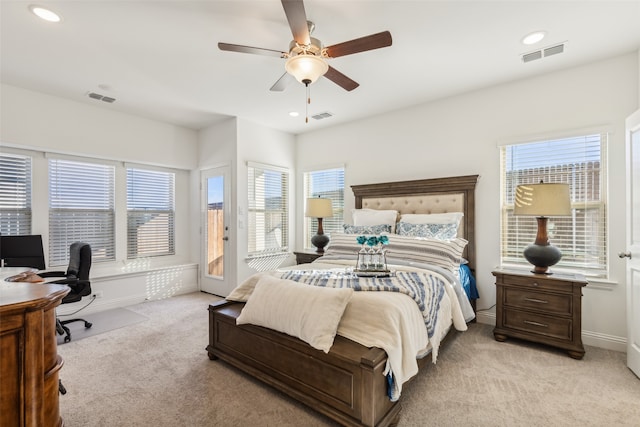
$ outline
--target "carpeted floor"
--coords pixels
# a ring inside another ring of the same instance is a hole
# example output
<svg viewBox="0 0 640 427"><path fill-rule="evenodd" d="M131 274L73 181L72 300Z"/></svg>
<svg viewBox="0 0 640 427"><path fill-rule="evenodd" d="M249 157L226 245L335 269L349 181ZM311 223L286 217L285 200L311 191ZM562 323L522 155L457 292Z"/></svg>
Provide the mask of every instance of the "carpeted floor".
<svg viewBox="0 0 640 427"><path fill-rule="evenodd" d="M164 300L144 303L127 308L150 319L60 346L59 353L66 360L60 376L69 393L60 397L61 413L67 427L114 426L333 426L333 422L219 361L210 361L205 350L208 338L207 304L219 298L203 293L194 293ZM438 363L428 367L404 387L402 401L403 410L399 426L636 426L640 424L640 380L627 369L623 353L587 347L585 358L578 362L561 351L513 340L503 343L494 341L491 326L473 323L468 332L452 334L442 347Z"/></svg>

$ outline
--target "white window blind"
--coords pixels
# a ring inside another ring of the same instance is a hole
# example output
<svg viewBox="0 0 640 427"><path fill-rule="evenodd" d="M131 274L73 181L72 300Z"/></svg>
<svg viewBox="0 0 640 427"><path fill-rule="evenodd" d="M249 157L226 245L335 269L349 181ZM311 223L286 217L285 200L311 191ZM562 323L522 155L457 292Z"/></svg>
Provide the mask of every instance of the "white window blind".
<svg viewBox="0 0 640 427"><path fill-rule="evenodd" d="M5 235L26 235L31 234L31 174L32 162L31 157L22 155L4 154L0 154L0 234Z"/></svg>
<svg viewBox="0 0 640 427"><path fill-rule="evenodd" d="M330 169L318 170L304 173L304 194L305 202L307 198L321 197L332 200L333 217L323 219L323 229L324 233L329 235L333 232L342 232L344 220L344 168L334 168ZM317 233L318 223L316 219L305 217L304 228L305 248L309 249L313 248L311 241L311 237Z"/></svg>
<svg viewBox="0 0 640 427"><path fill-rule="evenodd" d="M285 169L250 163L248 167L248 253L249 257L256 257L287 252L289 245L288 226L289 208L288 192L289 182L289 172Z"/></svg>
<svg viewBox="0 0 640 427"><path fill-rule="evenodd" d="M59 159L49 159L49 265L55 266L68 264L69 246L76 241L82 241L91 244L93 261L106 261L115 259L114 221L114 166L96 163L88 163Z"/></svg>
<svg viewBox="0 0 640 427"><path fill-rule="evenodd" d="M605 159L607 134L594 134L584 136L505 146L501 148L502 190L502 203L501 258L502 264L519 264L529 266L523 255L524 248L536 239L537 223L535 217L513 216L514 194L517 185L543 182L548 183L566 183L570 186L572 217L549 217L548 230L550 243L559 248L563 255L555 270L567 269L598 277L605 277L607 273L607 256L606 183Z"/></svg>
<svg viewBox="0 0 640 427"><path fill-rule="evenodd" d="M175 173L132 168L127 168L127 216L128 220L127 239L127 251L129 259L144 257L171 255L175 254L174 243L174 189Z"/></svg>

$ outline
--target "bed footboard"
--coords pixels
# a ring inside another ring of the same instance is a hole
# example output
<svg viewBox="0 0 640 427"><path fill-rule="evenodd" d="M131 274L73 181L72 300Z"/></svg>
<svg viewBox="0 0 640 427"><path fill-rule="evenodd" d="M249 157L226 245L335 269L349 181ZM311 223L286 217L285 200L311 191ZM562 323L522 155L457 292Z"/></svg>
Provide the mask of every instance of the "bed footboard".
<svg viewBox="0 0 640 427"><path fill-rule="evenodd" d="M386 381L383 373L387 359L386 352L377 348L368 348L337 335L329 354L313 348L299 339L262 327L251 325L236 325L236 320L244 304L224 300L209 306L209 344L206 349L211 360L220 359L283 392L345 426L384 426L395 425L398 421L401 407L399 403L388 401Z"/></svg>

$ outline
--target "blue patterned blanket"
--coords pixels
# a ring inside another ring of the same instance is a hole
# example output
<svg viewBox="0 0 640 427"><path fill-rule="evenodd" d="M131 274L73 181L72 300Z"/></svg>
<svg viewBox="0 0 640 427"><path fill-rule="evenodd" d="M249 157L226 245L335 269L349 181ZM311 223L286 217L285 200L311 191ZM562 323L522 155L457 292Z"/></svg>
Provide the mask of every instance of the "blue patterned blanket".
<svg viewBox="0 0 640 427"><path fill-rule="evenodd" d="M318 286L340 288L351 288L357 291L382 291L403 293L411 297L417 304L422 314L429 338L433 336L435 329L439 307L445 292L445 283L438 277L425 273L404 271L395 273L387 277L359 277L354 274L350 273L327 270L292 270L280 272L280 278L291 280L302 283Z"/></svg>

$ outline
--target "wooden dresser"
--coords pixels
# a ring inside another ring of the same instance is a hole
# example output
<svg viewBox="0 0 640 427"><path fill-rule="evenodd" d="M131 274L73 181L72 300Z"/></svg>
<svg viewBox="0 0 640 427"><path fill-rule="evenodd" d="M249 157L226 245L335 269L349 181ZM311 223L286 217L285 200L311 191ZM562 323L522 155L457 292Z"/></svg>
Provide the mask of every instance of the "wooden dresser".
<svg viewBox="0 0 640 427"><path fill-rule="evenodd" d="M497 270L492 273L496 278L496 326L494 330L494 338L499 341L506 341L508 336L554 346L566 350L572 358L581 359L585 353L581 338L581 308L582 288L588 284L581 275L571 275L563 274L543 275L517 270Z"/></svg>
<svg viewBox="0 0 640 427"><path fill-rule="evenodd" d="M59 374L63 361L57 353L55 308L69 291L68 287L61 285L53 285L5 282L4 277L0 279L0 426L23 427L46 427L63 425L59 410Z"/></svg>

